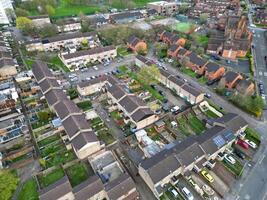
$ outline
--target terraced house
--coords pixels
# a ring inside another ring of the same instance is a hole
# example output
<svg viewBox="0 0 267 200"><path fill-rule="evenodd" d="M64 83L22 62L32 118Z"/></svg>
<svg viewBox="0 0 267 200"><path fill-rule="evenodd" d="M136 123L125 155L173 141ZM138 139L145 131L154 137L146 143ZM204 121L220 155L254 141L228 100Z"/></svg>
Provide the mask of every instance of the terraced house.
<svg viewBox="0 0 267 200"><path fill-rule="evenodd" d="M26 42L25 43L27 51L57 51L68 47L69 46L73 46L77 47L81 45L81 43L84 39L88 40L88 46L91 48L98 46L99 40L96 32L90 32L84 33L77 32L73 33L63 34L52 37L42 39L38 39Z"/></svg>
<svg viewBox="0 0 267 200"><path fill-rule="evenodd" d="M210 160L214 160L220 152L224 152L226 148L231 146L235 141L236 137L240 131L243 131L247 126L246 121L240 116L231 113L214 122L213 126L200 136L192 136L187 138L181 142L174 142L170 148L167 148L152 157L140 162L138 170L140 175L145 182L158 199L163 194L165 185L169 183L173 177L180 175L187 177L190 176L191 170L200 171Z"/></svg>

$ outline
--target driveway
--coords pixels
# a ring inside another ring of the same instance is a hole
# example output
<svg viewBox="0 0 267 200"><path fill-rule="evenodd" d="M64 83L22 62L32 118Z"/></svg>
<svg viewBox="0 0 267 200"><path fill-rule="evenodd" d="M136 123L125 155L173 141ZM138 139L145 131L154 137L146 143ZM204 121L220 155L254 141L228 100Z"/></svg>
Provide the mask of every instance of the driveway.
<svg viewBox="0 0 267 200"><path fill-rule="evenodd" d="M199 200L203 199L196 191L194 188L185 178L181 177L181 179L180 177L178 182L179 186L179 190L181 191L182 194L182 188L185 187L191 192L194 197L194 200Z"/></svg>
<svg viewBox="0 0 267 200"><path fill-rule="evenodd" d="M230 187L235 181L235 179L232 173L224 167L221 163L222 162L217 161L215 166L212 170L222 181Z"/></svg>
<svg viewBox="0 0 267 200"><path fill-rule="evenodd" d="M216 192L222 196L225 196L228 192L229 191L229 187L220 179L220 177L211 170L209 172L214 179L214 182L210 183L211 187L216 191L218 191Z"/></svg>

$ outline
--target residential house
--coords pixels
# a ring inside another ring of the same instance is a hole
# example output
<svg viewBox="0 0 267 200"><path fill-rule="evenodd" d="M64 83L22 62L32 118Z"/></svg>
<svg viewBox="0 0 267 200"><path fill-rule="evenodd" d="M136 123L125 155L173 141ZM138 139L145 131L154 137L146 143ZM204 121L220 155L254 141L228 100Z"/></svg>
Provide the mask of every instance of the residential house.
<svg viewBox="0 0 267 200"><path fill-rule="evenodd" d="M58 200L73 200L75 199L73 194L72 192L72 188L67 176L64 176L64 177L54 183L43 189L39 191L39 199L42 200L49 200L53 199Z"/></svg>
<svg viewBox="0 0 267 200"><path fill-rule="evenodd" d="M132 129L134 130L138 130L143 128L151 124L152 124L159 119L143 101L138 97L132 94L129 94L126 92L125 85L121 84L114 84L116 85L107 86L107 95L111 102L113 106L114 106L118 109L123 112L124 116L125 123L131 122L132 124Z"/></svg>
<svg viewBox="0 0 267 200"><path fill-rule="evenodd" d="M115 46L107 46L103 47L99 47L91 49L74 52L75 53L63 54L60 57L60 58L65 65L72 70L80 65L86 65L87 63L102 62L108 59L112 59L116 57L117 55L117 51Z"/></svg>
<svg viewBox="0 0 267 200"><path fill-rule="evenodd" d="M98 16L94 17L90 17L89 19L91 24L95 26L100 26L105 25L109 23L109 20L102 16Z"/></svg>
<svg viewBox="0 0 267 200"><path fill-rule="evenodd" d="M147 4L147 8L156 10L159 15L171 15L175 14L178 10L179 6L177 2L160 1L155 1L157 2L151 2Z"/></svg>
<svg viewBox="0 0 267 200"><path fill-rule="evenodd" d="M74 33L70 33L62 34L55 36L42 39L38 39L30 41L25 42L26 47L27 51L57 51L69 47L67 46L72 46L76 47L80 46L82 41L86 39L87 41L88 39L88 46L91 48L98 46L99 40L96 32L89 32L85 33L75 32Z"/></svg>
<svg viewBox="0 0 267 200"><path fill-rule="evenodd" d="M186 39L182 38L180 38L177 34L169 32L170 31L163 30L165 31L160 32L158 35L160 40L169 45L173 45L174 44L184 47L185 43L186 43Z"/></svg>
<svg viewBox="0 0 267 200"><path fill-rule="evenodd" d="M190 53L190 51L189 51L184 48L179 48L178 52L177 50L177 55L176 55L178 60L182 58Z"/></svg>
<svg viewBox="0 0 267 200"><path fill-rule="evenodd" d="M228 16L223 16L219 19L216 28L220 30L219 31L215 31L215 33L211 34L207 50L208 53L214 53L219 54L223 57L229 59L234 60L239 57L245 57L248 50L249 50L252 38L252 34L248 28L247 24L248 22L245 16L242 16L230 15Z"/></svg>
<svg viewBox="0 0 267 200"><path fill-rule="evenodd" d="M52 24L51 23L50 19L48 15L39 15L35 16L30 16L27 18L31 19L33 24L38 27L41 27L48 24Z"/></svg>
<svg viewBox="0 0 267 200"><path fill-rule="evenodd" d="M158 81L167 87L176 92L176 94L192 104L196 104L204 100L204 93L189 85L182 79L180 79L176 77L168 72L162 69L160 69L160 76L158 77Z"/></svg>
<svg viewBox="0 0 267 200"><path fill-rule="evenodd" d="M141 177L158 199L163 193L166 184L167 184L171 181L173 177L177 177L180 175L188 176L192 170L200 171L205 165L209 160L214 160L220 152L224 152L226 148L231 146L235 140L237 132L244 130L247 124L243 119L235 116L236 117L229 117L220 120L227 123L222 125L215 125L199 136L193 136L187 138L181 142L176 142L169 148L164 149L164 150L150 158L144 160L139 164L138 171Z"/></svg>
<svg viewBox="0 0 267 200"><path fill-rule="evenodd" d="M210 62L205 65L205 77L210 81L218 80L219 79L223 76L225 72L225 68L224 67L219 65L215 63Z"/></svg>
<svg viewBox="0 0 267 200"><path fill-rule="evenodd" d="M237 86L238 81L243 79L243 77L238 73L231 71L227 71L220 81L220 83L226 87L227 89L231 89L235 88L236 84Z"/></svg>
<svg viewBox="0 0 267 200"><path fill-rule="evenodd" d="M205 67L207 63L207 61L203 59L199 56L192 52L189 54L185 56L189 59L189 62L186 67L188 67L195 72L197 72L199 74L203 74L205 70Z"/></svg>
<svg viewBox="0 0 267 200"><path fill-rule="evenodd" d="M84 97L101 91L107 82L107 76L103 75L105 76L103 76L93 79L87 81L81 82L77 84L77 90L80 96Z"/></svg>
<svg viewBox="0 0 267 200"><path fill-rule="evenodd" d="M49 70L46 64L42 62L36 62L33 66L33 73L51 109L53 109L60 119L68 139L73 147L74 151L79 159L83 159L99 151L102 147L100 144L100 142L91 128L88 122L86 121L85 116L77 106L77 105L72 102L63 91L62 89L58 88L58 84L53 76Z"/></svg>
<svg viewBox="0 0 267 200"><path fill-rule="evenodd" d="M127 23L140 19L144 17L142 13L139 11L125 11L127 12L123 12L112 14L109 15L109 19L110 23Z"/></svg>
<svg viewBox="0 0 267 200"><path fill-rule="evenodd" d="M156 63L154 61L147 58L141 55L137 55L135 58L135 65L139 67L148 66L156 65Z"/></svg>
<svg viewBox="0 0 267 200"><path fill-rule="evenodd" d="M236 89L238 93L245 96L249 96L254 94L255 92L255 85L252 81L244 79L240 80L237 81Z"/></svg>
<svg viewBox="0 0 267 200"><path fill-rule="evenodd" d="M168 56L173 58L177 58L178 52L182 47L178 46L180 45L174 44L170 46L167 52L167 54Z"/></svg>
<svg viewBox="0 0 267 200"><path fill-rule="evenodd" d="M80 21L76 20L72 18L67 18L69 19L66 19L54 22L58 25L57 26L59 32L64 32L79 31L81 29L81 25Z"/></svg>
<svg viewBox="0 0 267 200"><path fill-rule="evenodd" d="M132 36L128 39L127 44L127 48L132 50L133 52L137 53L141 52L146 53L147 51L147 45L145 41L141 40L138 38L134 36Z"/></svg>

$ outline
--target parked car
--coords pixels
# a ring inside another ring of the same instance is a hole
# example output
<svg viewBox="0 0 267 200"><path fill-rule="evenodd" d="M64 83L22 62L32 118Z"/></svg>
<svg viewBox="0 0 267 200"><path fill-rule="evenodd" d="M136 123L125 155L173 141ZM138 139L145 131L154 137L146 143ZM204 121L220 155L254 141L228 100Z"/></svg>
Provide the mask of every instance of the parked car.
<svg viewBox="0 0 267 200"><path fill-rule="evenodd" d="M208 93L205 93L204 95L205 97L210 99L211 97L212 96Z"/></svg>
<svg viewBox="0 0 267 200"><path fill-rule="evenodd" d="M254 149L258 148L257 147L257 146L254 142L247 139L245 141L248 145Z"/></svg>
<svg viewBox="0 0 267 200"><path fill-rule="evenodd" d="M94 70L98 70L98 67L97 66L93 66Z"/></svg>
<svg viewBox="0 0 267 200"><path fill-rule="evenodd" d="M180 109L179 106L175 106L171 108L171 112L174 113L176 112Z"/></svg>
<svg viewBox="0 0 267 200"><path fill-rule="evenodd" d="M237 144L245 149L248 149L249 147L249 146L244 140L238 139Z"/></svg>
<svg viewBox="0 0 267 200"><path fill-rule="evenodd" d="M244 159L245 159L245 156L240 150L236 149L235 148L234 152L239 158Z"/></svg>
<svg viewBox="0 0 267 200"><path fill-rule="evenodd" d="M185 187L183 187L182 190L182 192L186 198L187 199L189 200L193 200L194 198L191 192Z"/></svg>
<svg viewBox="0 0 267 200"><path fill-rule="evenodd" d="M171 194L175 197L178 197L178 193L176 189L174 188L170 188L168 189Z"/></svg>
<svg viewBox="0 0 267 200"><path fill-rule="evenodd" d="M220 152L217 156L218 160L221 160L219 161L223 160L226 155L227 154L223 153Z"/></svg>
<svg viewBox="0 0 267 200"><path fill-rule="evenodd" d="M236 162L236 160L230 155L226 155L224 158L225 160L234 165Z"/></svg>
<svg viewBox="0 0 267 200"><path fill-rule="evenodd" d="M214 178L205 170L203 170L202 169L201 174L205 179L211 183L214 182Z"/></svg>

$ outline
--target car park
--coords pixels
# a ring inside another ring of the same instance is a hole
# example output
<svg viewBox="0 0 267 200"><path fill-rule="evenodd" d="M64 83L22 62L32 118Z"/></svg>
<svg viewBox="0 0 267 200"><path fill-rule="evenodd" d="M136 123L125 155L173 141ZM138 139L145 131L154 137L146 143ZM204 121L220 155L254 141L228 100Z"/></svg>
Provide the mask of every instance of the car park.
<svg viewBox="0 0 267 200"><path fill-rule="evenodd" d="M236 161L232 156L228 154L229 155L227 155L223 158L228 162L234 165L236 162Z"/></svg>
<svg viewBox="0 0 267 200"><path fill-rule="evenodd" d="M254 142L247 139L245 141L248 145L254 149L258 148L257 147L257 146Z"/></svg>
<svg viewBox="0 0 267 200"><path fill-rule="evenodd" d="M201 174L205 179L211 183L214 182L214 178L205 170L203 170L202 169Z"/></svg>
<svg viewBox="0 0 267 200"><path fill-rule="evenodd" d="M193 200L194 198L191 192L185 187L182 188L182 193L183 193L187 200Z"/></svg>
<svg viewBox="0 0 267 200"><path fill-rule="evenodd" d="M238 139L237 144L245 149L248 149L249 147L249 146L244 140Z"/></svg>

